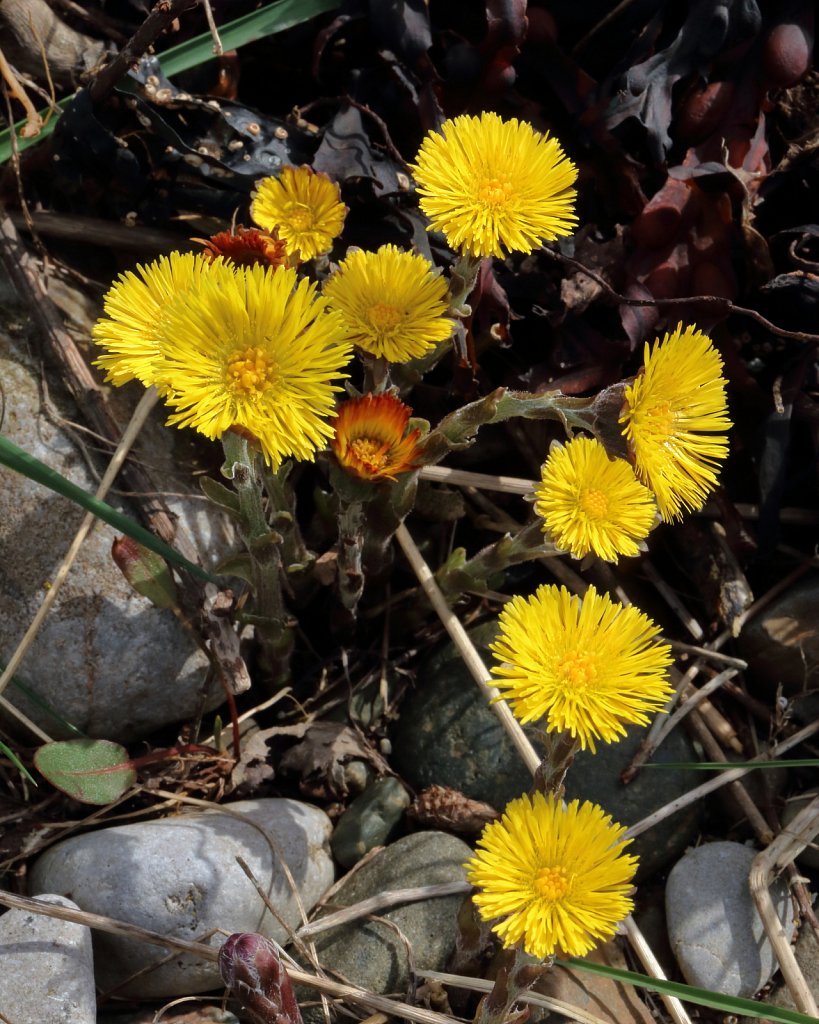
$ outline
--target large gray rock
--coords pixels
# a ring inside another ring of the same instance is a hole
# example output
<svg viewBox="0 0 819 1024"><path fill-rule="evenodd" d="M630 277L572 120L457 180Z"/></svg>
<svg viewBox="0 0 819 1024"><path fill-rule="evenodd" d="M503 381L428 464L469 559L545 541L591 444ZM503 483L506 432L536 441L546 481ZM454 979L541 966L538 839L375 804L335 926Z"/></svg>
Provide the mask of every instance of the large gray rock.
<svg viewBox="0 0 819 1024"><path fill-rule="evenodd" d="M778 966L749 889L749 872L756 855L753 849L734 842L713 842L689 851L670 872L666 888L666 911L670 942L686 982L731 996L750 997L767 983ZM771 894L776 911L789 939L794 931L793 911L786 882L778 879L771 887Z"/></svg>
<svg viewBox="0 0 819 1024"><path fill-rule="evenodd" d="M265 908L252 884L236 862L240 855L268 894L273 907L288 929L301 924L299 902L308 912L332 885L334 873L328 845L332 825L323 810L285 798L235 802L221 810L108 828L69 839L51 848L36 861L28 877L31 894L46 891L69 893L82 909L123 920L157 932L188 940L202 940L213 928L233 932L257 932L286 943L289 933ZM172 961L119 990L123 995L172 996L205 991L221 985L217 964L178 954ZM106 991L171 951L101 932L94 937L98 985ZM206 939L211 945L221 946L223 935ZM296 892L282 867L282 860L289 870ZM250 819L246 822L226 812L234 812Z"/></svg>
<svg viewBox="0 0 819 1024"><path fill-rule="evenodd" d="M35 1022L39 1024L94 1024L96 1017L96 1001L91 934L86 926L14 908L0 917L0 1010L2 1019L20 1024ZM43 894L39 897L51 903L77 910L77 904L61 896Z"/></svg>
<svg viewBox="0 0 819 1024"><path fill-rule="evenodd" d="M50 613L18 671L18 677L67 720L90 735L128 742L164 725L194 715L199 707L208 661L170 611L159 610L131 590L110 557L115 530L98 522L88 536ZM0 466L0 661L7 662L26 630L83 517L83 509L9 469ZM3 434L12 442L91 493L97 488L77 439L84 437L63 425L80 418L54 379L48 383L49 403L42 402L40 388L41 369L22 339L0 332L0 379L3 383ZM221 529L222 518L202 503L177 499L180 529L187 532L205 559L222 552L229 535ZM4 695L55 738L67 735L55 719L12 685ZM154 427L149 459L168 458L159 441L162 433ZM207 707L215 707L223 699L220 685L214 681L207 696ZM168 490L179 490L166 476Z"/></svg>
<svg viewBox="0 0 819 1024"><path fill-rule="evenodd" d="M693 773L684 769L644 767L629 785L623 785L620 779L621 773L631 762L638 747L646 735L646 728L632 726L622 740L610 744L598 743L596 754L586 751L578 754L566 776L566 798L588 800L599 805L620 824L630 826L692 789L697 784ZM629 847L629 852L639 857L637 880L645 880L680 856L697 833L703 813L700 802L695 802L636 838ZM697 759L693 746L684 731L680 728L673 730L652 757L653 763L682 762L696 763Z"/></svg>
<svg viewBox="0 0 819 1024"><path fill-rule="evenodd" d="M819 624L815 611L819 603L819 576L812 572L808 577L779 596L743 628L737 640L738 654L748 662L748 670L755 680L773 694L780 685L786 695L793 696L819 687Z"/></svg>
<svg viewBox="0 0 819 1024"><path fill-rule="evenodd" d="M453 895L404 904L381 912L377 915L394 926L363 918L316 935L315 944L318 960L327 972L337 972L352 984L380 994L405 992L410 976L407 947L400 936L406 937L416 968L442 971L455 946L458 910L464 896ZM332 910L348 906L385 891L430 884L466 880L464 864L474 853L462 840L440 832L420 832L404 837L381 851L342 882L332 899ZM304 1008L305 1024L318 1024L323 1018L320 1006ZM300 999L314 999L316 994L301 990Z"/></svg>
<svg viewBox="0 0 819 1024"><path fill-rule="evenodd" d="M419 671L417 687L405 697L401 707L401 716L393 732L393 767L417 790L435 784L444 785L460 791L470 798L484 801L502 811L506 804L532 787L531 775L470 674L453 644L448 643L431 657ZM491 621L476 628L468 634L491 665L491 655L487 648L497 634L497 622ZM537 743L535 730L527 730L531 738Z"/></svg>

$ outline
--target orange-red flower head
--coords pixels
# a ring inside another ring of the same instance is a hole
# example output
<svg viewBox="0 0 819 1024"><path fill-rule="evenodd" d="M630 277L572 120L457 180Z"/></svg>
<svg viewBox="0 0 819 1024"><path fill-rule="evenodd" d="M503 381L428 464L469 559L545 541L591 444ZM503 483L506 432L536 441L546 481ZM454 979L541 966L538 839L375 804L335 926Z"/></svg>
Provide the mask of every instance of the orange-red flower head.
<svg viewBox="0 0 819 1024"><path fill-rule="evenodd" d="M238 266L252 266L257 265L277 267L289 264L286 245L283 241L266 231L255 228L245 228L240 224L234 231L222 231L206 239L191 239L203 244L205 249L202 255L211 260L221 257Z"/></svg>
<svg viewBox="0 0 819 1024"><path fill-rule="evenodd" d="M332 449L341 466L354 475L366 480L394 479L399 474L413 469L418 452L418 441L421 433L418 429L406 432L412 410L396 398L387 394L376 395L368 394L360 398L347 401L340 406L334 423L335 435L331 442Z"/></svg>

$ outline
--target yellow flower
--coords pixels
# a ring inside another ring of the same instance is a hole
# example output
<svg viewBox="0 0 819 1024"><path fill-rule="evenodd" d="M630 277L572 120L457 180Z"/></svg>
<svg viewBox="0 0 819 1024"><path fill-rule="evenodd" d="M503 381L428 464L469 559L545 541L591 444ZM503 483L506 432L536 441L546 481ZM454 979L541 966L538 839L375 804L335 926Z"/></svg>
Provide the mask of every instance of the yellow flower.
<svg viewBox="0 0 819 1024"><path fill-rule="evenodd" d="M613 936L619 923L632 911L631 884L637 865L637 857L623 853L628 841L622 839L626 827L618 825L595 804L574 800L564 808L554 795L537 792L531 797L525 795L509 803L501 819L487 825L478 841L478 851L467 864L468 880L480 890L472 897L483 921L500 920L492 927L507 948L520 943L529 955L542 959L555 953L582 957L599 943Z"/></svg>
<svg viewBox="0 0 819 1024"><path fill-rule="evenodd" d="M351 251L324 285L324 295L329 305L342 315L353 343L373 355L394 362L403 362L423 355L436 344L445 340L452 334L453 322L445 316L448 306L447 282L423 256L399 250L395 245L383 245L375 252Z"/></svg>
<svg viewBox="0 0 819 1024"><path fill-rule="evenodd" d="M299 255L302 260L308 260L329 251L334 240L342 231L347 209L340 199L340 187L325 174L314 172L308 165L299 167L285 166L278 177L267 177L258 182L251 206L251 216L258 225L270 232L278 230L278 236L286 243L289 253Z"/></svg>
<svg viewBox="0 0 819 1024"><path fill-rule="evenodd" d="M625 403L620 421L635 463L636 475L654 492L662 519L668 521L682 519L683 509L694 510L700 509L716 484L719 464L728 454L727 430L732 426L727 411L722 359L707 336L692 326L684 327L680 322L675 332L655 342L653 348L645 345L643 370L625 390Z"/></svg>
<svg viewBox="0 0 819 1024"><path fill-rule="evenodd" d="M653 642L660 629L636 607L619 605L590 587L582 601L562 587L543 585L529 599L518 595L504 607L499 619L500 635L490 648L502 665L492 668L495 683L522 724L545 717L547 732L569 732L582 748L595 752L595 740L614 742L625 734L625 724L648 724L647 712L662 708L672 693L665 671L672 660L669 645Z"/></svg>
<svg viewBox="0 0 819 1024"><path fill-rule="evenodd" d="M420 148L413 170L421 197L420 206L431 222L429 230L441 230L452 248L480 257L505 255L504 249L528 253L545 241L572 233L578 220L573 211L577 170L555 139L535 132L529 123L516 120L503 121L496 113L485 113L475 117L464 115L445 121L439 132L428 133Z"/></svg>
<svg viewBox="0 0 819 1024"><path fill-rule="evenodd" d="M420 437L420 430L405 433L412 410L393 396L385 394L377 395L368 394L362 397L345 402L340 406L335 420L331 425L335 427L335 435L330 445L340 464L354 475L367 480L395 479L396 475L412 469L418 453L417 442Z"/></svg>
<svg viewBox="0 0 819 1024"><path fill-rule="evenodd" d="M99 318L92 331L94 341L107 352L93 363L107 371L106 380L120 386L135 378L141 381L146 387L156 383L157 370L161 362L158 339L162 318L170 300L199 281L209 268L209 260L198 254L173 252L146 265L138 265L136 273L129 271L123 273L106 294L104 301L105 317Z"/></svg>
<svg viewBox="0 0 819 1024"><path fill-rule="evenodd" d="M535 511L544 520L543 529L558 547L568 551L576 558L582 558L591 552L606 560L617 562L618 555L635 556L638 552L638 543L648 535L656 519L656 508L651 492L637 480L630 465L623 460L609 458L602 444L594 439L579 437L553 450L542 469L542 484L535 489Z"/></svg>
<svg viewBox="0 0 819 1024"><path fill-rule="evenodd" d="M217 260L198 286L187 291L168 307L159 344L164 358L162 382L169 388L168 404L177 410L168 420L169 424L192 427L209 438L217 438L232 428L257 438L266 461L276 467L288 455L309 461L334 431L327 421L334 408L335 381L346 376L342 371L352 352L339 316L325 311L313 284L298 279L293 268L270 269L257 266L234 269Z"/></svg>

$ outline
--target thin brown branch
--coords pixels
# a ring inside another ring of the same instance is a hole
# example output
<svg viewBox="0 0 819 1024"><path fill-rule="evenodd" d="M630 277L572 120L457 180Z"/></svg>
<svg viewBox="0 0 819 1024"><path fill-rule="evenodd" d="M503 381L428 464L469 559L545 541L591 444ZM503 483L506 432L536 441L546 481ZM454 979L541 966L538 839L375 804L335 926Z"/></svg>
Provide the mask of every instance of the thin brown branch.
<svg viewBox="0 0 819 1024"><path fill-rule="evenodd" d="M168 26L185 11L195 6L198 0L159 0L144 22L113 60L101 70L92 83L89 90L90 98L94 103L98 103L108 95L133 64L139 60Z"/></svg>
<svg viewBox="0 0 819 1024"><path fill-rule="evenodd" d="M672 298L637 299L625 296L616 291L603 277L585 266L577 260L552 249L544 248L540 251L555 261L561 263L590 278L602 289L610 300L619 304L637 307L655 307L660 308L680 306L702 305L711 307L715 313L727 314L731 313L751 318L773 334L813 344L819 344L819 335L805 332L789 331L770 322L756 310L736 305L724 297L711 295L700 295Z"/></svg>

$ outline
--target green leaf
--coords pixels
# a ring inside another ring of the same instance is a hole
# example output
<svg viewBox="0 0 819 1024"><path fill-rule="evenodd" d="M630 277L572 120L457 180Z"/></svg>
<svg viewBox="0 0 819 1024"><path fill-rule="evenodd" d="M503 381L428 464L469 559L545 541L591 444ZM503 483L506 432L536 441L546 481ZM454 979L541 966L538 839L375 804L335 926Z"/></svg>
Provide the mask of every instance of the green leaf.
<svg viewBox="0 0 819 1024"><path fill-rule="evenodd" d="M279 0L265 7L218 27L220 37L225 50L233 49L292 27L319 15L337 9L340 0ZM212 37L209 31L171 48L158 55L163 72L169 77L198 66L214 58ZM46 138L52 133L59 117L58 113L45 110L40 112L43 118L51 116L38 135L32 138L18 138L17 147L20 152ZM7 128L0 132L0 164L5 163L12 155L11 131ZM71 101L73 95L60 100L57 105L63 111ZM26 122L21 121L14 125L14 131L19 132Z"/></svg>
<svg viewBox="0 0 819 1024"><path fill-rule="evenodd" d="M237 493L214 479L209 477L201 477L199 482L202 490L206 497L235 520L241 521L240 501Z"/></svg>
<svg viewBox="0 0 819 1024"><path fill-rule="evenodd" d="M38 749L33 757L35 765L42 775L55 787L79 802L97 805L106 805L119 798L136 780L136 772L130 767L127 750L119 744L106 740L83 739L49 743Z"/></svg>
<svg viewBox="0 0 819 1024"><path fill-rule="evenodd" d="M130 585L136 592L150 600L156 608L173 609L178 606L178 596L174 580L166 561L158 555L130 538L115 538L112 547L112 558Z"/></svg>
<svg viewBox="0 0 819 1024"><path fill-rule="evenodd" d="M628 984L677 997L681 1000L716 1009L729 1014L759 1018L783 1024L816 1024L816 1018L801 1013L797 1011L778 1007L746 998L730 996L677 982L657 979L628 971L575 958L554 962L568 968L583 971Z"/></svg>
<svg viewBox="0 0 819 1024"><path fill-rule="evenodd" d="M29 781L36 787L37 785L36 781L28 771L19 758L4 742L0 741L0 754L4 755L11 761L13 766Z"/></svg>
<svg viewBox="0 0 819 1024"><path fill-rule="evenodd" d="M171 548L129 517L87 492L5 438L0 435L0 463L67 498L89 511L108 524L167 560L185 569L198 579L211 582L218 582L215 578Z"/></svg>

